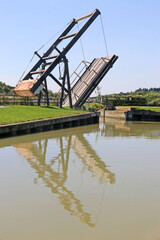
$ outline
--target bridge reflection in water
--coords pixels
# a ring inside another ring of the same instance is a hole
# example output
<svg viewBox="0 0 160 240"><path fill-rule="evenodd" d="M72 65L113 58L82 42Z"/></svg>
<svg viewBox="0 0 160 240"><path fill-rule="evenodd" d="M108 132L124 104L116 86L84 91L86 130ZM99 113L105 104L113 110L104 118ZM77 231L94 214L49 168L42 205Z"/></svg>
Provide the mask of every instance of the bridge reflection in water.
<svg viewBox="0 0 160 240"><path fill-rule="evenodd" d="M116 137L125 138L135 137L138 138L140 137L152 139L160 139L160 127L159 123L128 122L112 119L105 119L105 124L102 118L102 123L94 125L87 126L48 132L5 139L0 141L0 147L13 146L15 147L19 155L26 159L29 164L36 174L34 179L34 183L38 183L38 180L42 180L43 184L48 188L50 188L51 192L57 195L60 202L70 214L76 216L84 223L91 227L94 227L96 221L93 221L93 212L90 213L84 209L88 208L83 204L83 198L81 194L76 194L77 189L71 190L68 182L70 181L70 171L69 166L70 166L77 160L81 159L81 168L85 168L93 179L97 180L99 184L115 184L115 176L97 154L88 141L87 135L94 134L95 141L98 141L102 137L112 138ZM48 149L50 152L50 157L47 156ZM75 181L73 175L71 181ZM55 140L56 145L52 144ZM78 171L82 171L79 168ZM94 181L92 181L93 185Z"/></svg>
<svg viewBox="0 0 160 240"><path fill-rule="evenodd" d="M101 136L110 137L142 137L150 139L159 139L160 137L160 126L159 122L149 122L137 121L131 122L133 121L127 121L119 119L113 118L100 118L101 128L100 132Z"/></svg>
<svg viewBox="0 0 160 240"><path fill-rule="evenodd" d="M50 132L51 138L56 138L57 143L59 146L59 153L48 161L47 156L47 149L49 138L42 138L36 141L36 139L32 142L27 134L24 142L18 142L14 144L14 148L15 147L19 155L23 156L28 162L30 166L34 169L37 174L37 178L33 179L35 184L40 178L44 185L50 189L52 193L57 194L60 202L64 207L70 214L78 217L80 221L86 224L91 227L94 227L95 225L92 220L92 214L85 211L80 199L77 198L73 192L66 187L66 183L68 176L68 170L71 148L75 155L74 159L78 157L91 174L93 178L94 177L98 180L99 184L106 183L115 184L115 174L109 171L106 165L100 158L95 151L88 142L84 136L84 131L77 131L75 127L74 131L70 135L68 130L65 136L65 130L56 132L53 137L53 132ZM93 130L99 130L98 124L95 129L93 125ZM33 135L33 139L34 137L37 135ZM87 130L87 128L84 129ZM54 154L54 148L53 151Z"/></svg>
<svg viewBox="0 0 160 240"><path fill-rule="evenodd" d="M140 122L128 122L112 119L104 119L107 121L98 124L54 131L51 131L16 137L0 139L1 186L1 216L0 220L1 226L1 235L3 239L16 240L25 239L68 239L72 240L91 239L118 239L129 240L140 239L145 240L158 239L159 233L160 212L159 203L160 196L158 191L160 180L159 170L160 168L159 153L160 123Z"/></svg>

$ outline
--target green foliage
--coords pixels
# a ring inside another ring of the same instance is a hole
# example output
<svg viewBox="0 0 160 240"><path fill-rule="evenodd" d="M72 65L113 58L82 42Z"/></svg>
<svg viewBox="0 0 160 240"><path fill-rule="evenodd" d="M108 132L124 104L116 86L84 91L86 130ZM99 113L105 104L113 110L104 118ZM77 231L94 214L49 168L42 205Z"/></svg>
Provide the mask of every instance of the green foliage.
<svg viewBox="0 0 160 240"><path fill-rule="evenodd" d="M160 96L159 98L150 100L148 105L153 106L160 106Z"/></svg>
<svg viewBox="0 0 160 240"><path fill-rule="evenodd" d="M93 111L94 112L104 108L104 105L100 103L91 103L87 104L87 103L82 106L82 110Z"/></svg>
<svg viewBox="0 0 160 240"><path fill-rule="evenodd" d="M99 102L101 99L101 87L97 86L95 92L95 93L97 96L97 101Z"/></svg>
<svg viewBox="0 0 160 240"><path fill-rule="evenodd" d="M18 98L20 105L24 105L33 106L34 105L33 100L31 97L19 97L19 100Z"/></svg>
<svg viewBox="0 0 160 240"><path fill-rule="evenodd" d="M147 105L154 106L160 106L160 93L156 92L149 92L145 94L146 99L147 101Z"/></svg>
<svg viewBox="0 0 160 240"><path fill-rule="evenodd" d="M118 95L113 97L109 96L105 95L107 96L104 96L103 100L103 104L106 108L111 109L109 108L114 108L116 106L145 106L147 103L146 99L144 97L136 96L130 96L132 95L124 96L118 96Z"/></svg>
<svg viewBox="0 0 160 240"><path fill-rule="evenodd" d="M57 93L54 93L50 90L48 90L48 96L51 97L53 98L51 99L57 99Z"/></svg>
<svg viewBox="0 0 160 240"><path fill-rule="evenodd" d="M160 92L160 88L148 88L150 89L144 88L140 88L135 91L136 92Z"/></svg>
<svg viewBox="0 0 160 240"><path fill-rule="evenodd" d="M13 91L13 87L10 86L5 84L6 83L2 83L0 80L0 95L2 93L11 94L13 93L12 89Z"/></svg>
<svg viewBox="0 0 160 240"><path fill-rule="evenodd" d="M135 92L125 93L116 94L106 95L103 98L103 103L106 107L123 106L160 106L160 92L156 91L152 91L145 89L146 90L141 89L138 91L136 90Z"/></svg>
<svg viewBox="0 0 160 240"><path fill-rule="evenodd" d="M116 104L116 102L117 100L113 98L109 98L106 94L103 98L103 102L102 103L105 108L106 109L110 110L115 108ZM118 106L118 103L117 104Z"/></svg>
<svg viewBox="0 0 160 240"><path fill-rule="evenodd" d="M140 110L149 111L160 112L160 107L136 107L136 108L132 110L134 111L142 111Z"/></svg>

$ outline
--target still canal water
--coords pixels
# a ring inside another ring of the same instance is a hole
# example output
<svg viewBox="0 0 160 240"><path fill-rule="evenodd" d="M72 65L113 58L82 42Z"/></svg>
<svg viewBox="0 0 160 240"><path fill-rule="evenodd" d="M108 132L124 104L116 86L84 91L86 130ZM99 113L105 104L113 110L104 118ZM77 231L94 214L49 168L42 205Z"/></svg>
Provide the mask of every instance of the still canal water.
<svg viewBox="0 0 160 240"><path fill-rule="evenodd" d="M73 128L15 137L0 140L0 240L97 240L160 240L160 123L125 122L113 121L94 125Z"/></svg>

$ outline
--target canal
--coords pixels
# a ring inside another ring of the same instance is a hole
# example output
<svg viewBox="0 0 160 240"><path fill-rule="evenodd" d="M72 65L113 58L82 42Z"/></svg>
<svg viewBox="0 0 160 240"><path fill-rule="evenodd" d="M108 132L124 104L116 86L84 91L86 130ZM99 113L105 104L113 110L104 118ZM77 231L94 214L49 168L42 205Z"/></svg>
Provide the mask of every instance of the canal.
<svg viewBox="0 0 160 240"><path fill-rule="evenodd" d="M160 240L160 123L138 122L128 122L113 120L106 120L106 123L102 121L98 124L45 132L28 135L6 138L0 140L0 240L83 240Z"/></svg>

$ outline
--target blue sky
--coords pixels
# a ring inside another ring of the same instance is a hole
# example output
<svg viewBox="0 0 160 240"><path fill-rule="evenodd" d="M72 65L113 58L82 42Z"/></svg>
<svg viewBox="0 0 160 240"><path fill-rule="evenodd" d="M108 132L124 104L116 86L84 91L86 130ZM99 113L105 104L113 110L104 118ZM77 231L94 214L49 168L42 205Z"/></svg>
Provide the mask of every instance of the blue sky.
<svg viewBox="0 0 160 240"><path fill-rule="evenodd" d="M29 61L33 55L34 51L38 49L69 22L72 18L77 18L87 14L93 11L97 8L101 11L108 49L110 55L117 54L119 58L114 66L102 81L100 85L102 94L109 93L132 91L140 87L160 87L160 62L159 58L160 54L160 0L106 0L95 0L89 1L85 0L77 1L66 1L62 0L56 1L52 0L25 0L21 1L17 0L12 1L8 0L4 1L0 0L0 23L1 27L0 48L0 81L15 86ZM86 60L90 61L96 57L106 56L106 51L101 26L100 17L98 17L82 37L82 41L85 53ZM78 64L83 58L80 42L79 40L68 55L71 73ZM55 92L60 88L50 79L48 79L49 88ZM42 55L52 42L52 41L40 52Z"/></svg>

